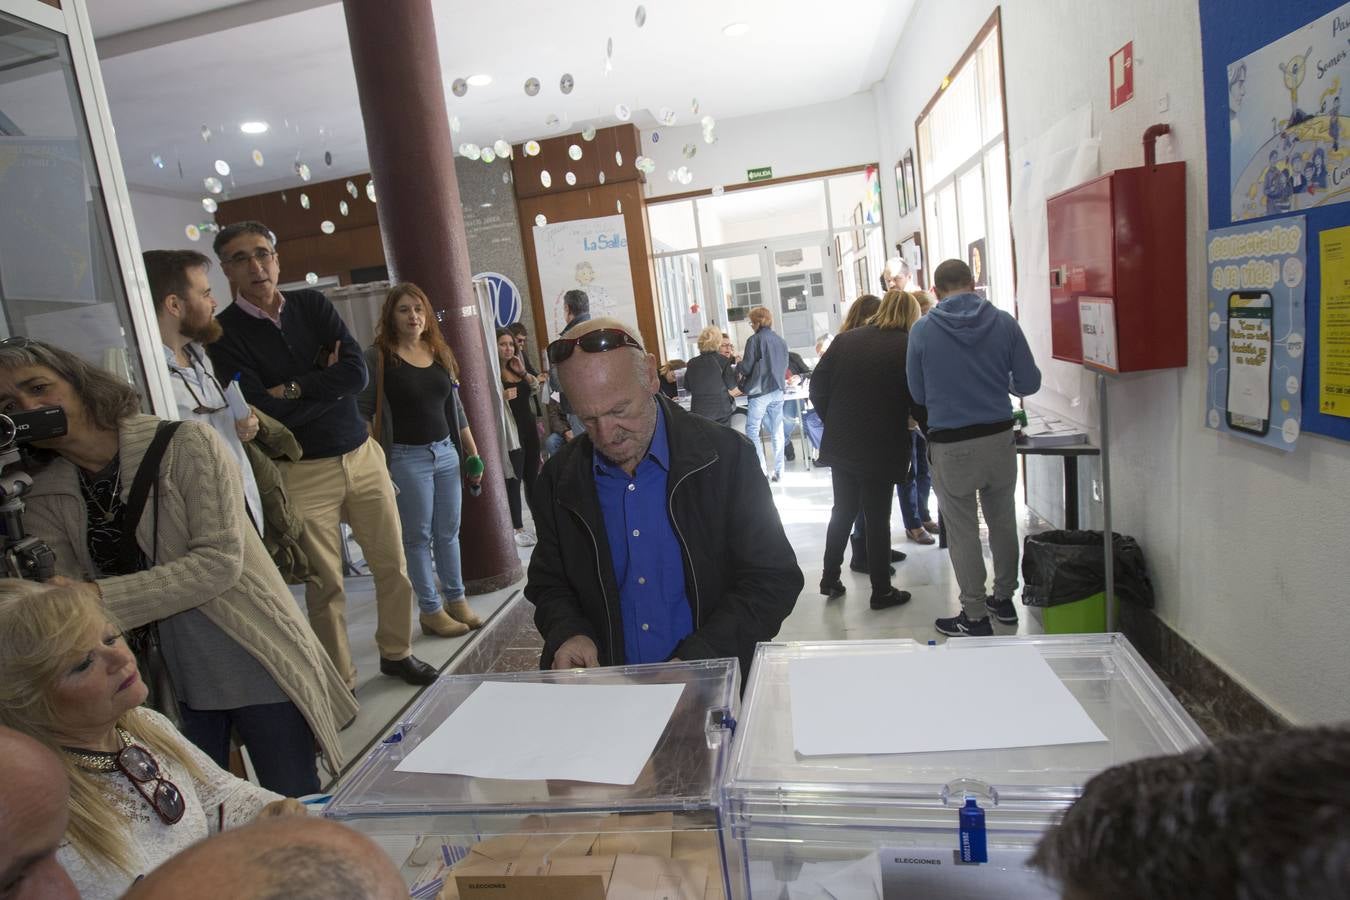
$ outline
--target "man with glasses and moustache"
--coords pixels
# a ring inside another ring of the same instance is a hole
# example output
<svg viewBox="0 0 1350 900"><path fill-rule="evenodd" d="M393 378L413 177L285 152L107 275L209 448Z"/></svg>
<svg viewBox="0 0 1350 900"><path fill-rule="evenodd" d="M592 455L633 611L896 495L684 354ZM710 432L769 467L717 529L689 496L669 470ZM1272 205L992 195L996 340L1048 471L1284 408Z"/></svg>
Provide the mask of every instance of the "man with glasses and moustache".
<svg viewBox="0 0 1350 900"><path fill-rule="evenodd" d="M213 365L204 348L221 337L222 330L215 318L216 303L207 274L212 263L206 255L190 250L152 250L142 254L151 291L166 362L180 419L196 419L211 426L226 444L238 463L243 483L247 511L259 533L264 531L263 510L257 481L243 445L258 435L259 421L253 413L237 420L229 408L224 386L216 378Z"/></svg>
<svg viewBox="0 0 1350 900"><path fill-rule="evenodd" d="M289 428L302 447L304 459L279 465L292 501L305 523L301 542L315 579L306 584L306 603L312 628L351 689L357 684L345 619L346 601L342 571L340 519L345 514L373 572L377 603L376 641L380 655L380 671L417 686L435 682L437 670L411 654L413 592L407 573L394 491L380 446L371 436L355 400L369 378L362 351L326 297L317 290L279 291L279 260L270 230L261 222L245 221L222 227L213 245L236 300L217 317L225 333L209 350L218 372L228 379L238 373L245 399Z"/></svg>
<svg viewBox="0 0 1350 900"><path fill-rule="evenodd" d="M535 622L545 642L541 665L560 669L737 656L746 674L757 641L771 640L794 605L804 581L753 447L741 433L689 413L658 393L657 365L628 326L614 319L598 318L583 323L549 345L546 356L586 429L547 462L534 487L538 543L531 558L525 595L536 607Z"/></svg>

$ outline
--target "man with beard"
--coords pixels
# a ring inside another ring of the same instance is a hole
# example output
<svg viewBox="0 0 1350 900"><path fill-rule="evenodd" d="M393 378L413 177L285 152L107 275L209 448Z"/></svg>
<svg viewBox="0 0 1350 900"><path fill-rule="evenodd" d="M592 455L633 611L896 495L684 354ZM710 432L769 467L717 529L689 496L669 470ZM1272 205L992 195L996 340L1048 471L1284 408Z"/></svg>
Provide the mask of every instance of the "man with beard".
<svg viewBox="0 0 1350 900"><path fill-rule="evenodd" d="M243 445L255 437L259 429L258 418L253 414L237 419L230 409L225 394L226 386L217 381L212 363L204 348L221 337L222 329L214 317L216 304L207 275L211 262L204 254L190 250L152 250L143 254L165 356L180 418L184 420L196 419L214 428L238 462L243 481L247 510L260 534L264 529L263 509L255 476Z"/></svg>

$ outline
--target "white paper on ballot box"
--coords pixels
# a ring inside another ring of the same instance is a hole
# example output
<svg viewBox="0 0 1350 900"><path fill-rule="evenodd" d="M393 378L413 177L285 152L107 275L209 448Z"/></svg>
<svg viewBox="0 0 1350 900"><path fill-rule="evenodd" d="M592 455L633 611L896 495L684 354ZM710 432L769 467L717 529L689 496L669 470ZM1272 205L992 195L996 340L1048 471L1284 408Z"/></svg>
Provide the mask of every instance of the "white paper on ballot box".
<svg viewBox="0 0 1350 900"><path fill-rule="evenodd" d="M684 689L684 684L628 685L597 685L484 682L397 766L397 771L517 780L557 779L610 784L634 785L666 727Z"/></svg>
<svg viewBox="0 0 1350 900"><path fill-rule="evenodd" d="M1034 646L994 646L960 651L937 647L905 652L798 659L790 663L789 676L794 747L802 756L940 752L1098 742L1107 740Z"/></svg>

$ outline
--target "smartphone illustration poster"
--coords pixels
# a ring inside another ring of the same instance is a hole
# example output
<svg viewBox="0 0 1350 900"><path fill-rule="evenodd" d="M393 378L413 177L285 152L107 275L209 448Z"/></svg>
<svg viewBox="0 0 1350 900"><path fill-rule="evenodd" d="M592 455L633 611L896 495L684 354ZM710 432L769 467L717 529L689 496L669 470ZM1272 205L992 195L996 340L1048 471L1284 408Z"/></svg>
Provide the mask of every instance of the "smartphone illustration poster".
<svg viewBox="0 0 1350 900"><path fill-rule="evenodd" d="M1319 410L1324 414L1350 418L1350 226L1320 232L1321 289L1319 343Z"/></svg>
<svg viewBox="0 0 1350 900"><path fill-rule="evenodd" d="M1284 450L1293 450L1300 432L1303 358L1305 348L1306 224L1302 216L1211 230L1207 242L1208 272L1208 378L1206 424L1208 428Z"/></svg>

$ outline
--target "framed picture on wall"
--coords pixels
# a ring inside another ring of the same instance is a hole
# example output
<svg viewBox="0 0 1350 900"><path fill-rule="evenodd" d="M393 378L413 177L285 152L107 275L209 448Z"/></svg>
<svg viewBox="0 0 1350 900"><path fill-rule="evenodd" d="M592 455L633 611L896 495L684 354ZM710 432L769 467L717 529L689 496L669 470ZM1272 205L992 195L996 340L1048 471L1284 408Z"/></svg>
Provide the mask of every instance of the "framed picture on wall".
<svg viewBox="0 0 1350 900"><path fill-rule="evenodd" d="M854 260L854 271L857 287L858 294L869 293L874 289L871 285L869 266L867 257L863 255Z"/></svg>
<svg viewBox="0 0 1350 900"><path fill-rule="evenodd" d="M918 205L917 195L918 191L917 181L915 175L913 149L906 151L901 164L904 171L905 197L909 209L915 209Z"/></svg>
<svg viewBox="0 0 1350 900"><path fill-rule="evenodd" d="M900 255L910 266L914 280L920 289L927 289L926 280L924 276L924 268L921 232L916 232L897 243L896 248Z"/></svg>
<svg viewBox="0 0 1350 900"><path fill-rule="evenodd" d="M861 250L865 247L864 220L863 205L858 203L852 215L851 220L853 229L852 236L854 249Z"/></svg>
<svg viewBox="0 0 1350 900"><path fill-rule="evenodd" d="M902 216L908 215L909 209L904 181L904 176L903 159L895 163L895 182L898 200L899 214Z"/></svg>

